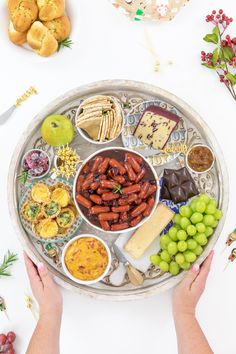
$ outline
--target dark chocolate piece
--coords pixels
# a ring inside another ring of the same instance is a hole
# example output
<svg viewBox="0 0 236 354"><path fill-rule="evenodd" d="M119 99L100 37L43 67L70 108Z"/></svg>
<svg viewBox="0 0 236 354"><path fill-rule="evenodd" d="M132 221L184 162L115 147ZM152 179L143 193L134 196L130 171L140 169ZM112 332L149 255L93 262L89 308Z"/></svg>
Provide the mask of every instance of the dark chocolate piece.
<svg viewBox="0 0 236 354"><path fill-rule="evenodd" d="M164 171L162 187L161 194L162 199L172 200L175 204L186 201L190 198L194 196L199 194L193 179L186 167L177 170L171 169L165 169Z"/></svg>

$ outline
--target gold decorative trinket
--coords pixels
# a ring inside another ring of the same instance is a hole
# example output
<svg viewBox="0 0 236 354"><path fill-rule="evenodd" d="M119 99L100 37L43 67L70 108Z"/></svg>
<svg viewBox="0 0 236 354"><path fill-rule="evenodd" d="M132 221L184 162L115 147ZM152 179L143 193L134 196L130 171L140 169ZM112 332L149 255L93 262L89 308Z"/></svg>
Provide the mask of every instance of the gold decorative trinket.
<svg viewBox="0 0 236 354"><path fill-rule="evenodd" d="M51 171L57 175L58 176L64 177L68 179L73 176L76 172L76 168L77 166L81 161L79 155L75 152L77 151L73 150L68 146L63 146L65 147L60 147L56 153L56 167Z"/></svg>

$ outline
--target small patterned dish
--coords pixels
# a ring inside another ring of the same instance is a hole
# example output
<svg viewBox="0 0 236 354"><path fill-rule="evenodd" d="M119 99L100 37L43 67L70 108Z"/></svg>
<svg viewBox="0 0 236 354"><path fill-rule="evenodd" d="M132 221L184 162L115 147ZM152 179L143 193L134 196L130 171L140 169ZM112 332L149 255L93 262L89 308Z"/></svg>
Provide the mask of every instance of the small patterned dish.
<svg viewBox="0 0 236 354"><path fill-rule="evenodd" d="M75 212L76 217L74 222L72 226L68 228L68 232L64 235L48 238L44 238L37 235L33 232L32 227L32 223L24 218L22 217L22 213L21 211L22 207L27 201L31 200L31 190L33 186L37 183L36 181L28 185L26 189L22 192L22 197L19 204L19 213L22 225L27 232L36 239L46 243L51 242L62 242L71 239L80 227L82 223L82 219L75 206L73 202L72 187L71 183L63 179L60 179L54 180L50 178L45 178L40 181L40 183L45 183L48 187L52 187L58 184L62 184L62 183L68 187L71 200L70 199L69 205Z"/></svg>
<svg viewBox="0 0 236 354"><path fill-rule="evenodd" d="M175 129L172 133L167 144L166 143L166 148L170 148L174 145L182 145L186 143L187 137L187 132L185 123L180 112L173 106L163 101L159 100L153 101L145 101L135 106L128 114L125 118L124 129L123 128L122 138L123 144L125 148L132 149L137 152L142 153L143 150L143 156L149 156L149 161L152 165L156 166L160 166L164 164L172 161L177 158L180 154L180 152L167 154L164 152L158 152L151 147L142 143L139 139L134 136L133 134L136 128L143 113L149 106L153 106L160 107L168 111L177 115L181 118L180 121Z"/></svg>
<svg viewBox="0 0 236 354"><path fill-rule="evenodd" d="M51 168L51 161L49 155L44 151L40 149L29 149L24 155L22 159L22 168L27 174L29 179L40 179L46 176L49 172ZM35 157L35 161L34 159L34 155L38 155ZM41 175L40 173L41 170Z"/></svg>

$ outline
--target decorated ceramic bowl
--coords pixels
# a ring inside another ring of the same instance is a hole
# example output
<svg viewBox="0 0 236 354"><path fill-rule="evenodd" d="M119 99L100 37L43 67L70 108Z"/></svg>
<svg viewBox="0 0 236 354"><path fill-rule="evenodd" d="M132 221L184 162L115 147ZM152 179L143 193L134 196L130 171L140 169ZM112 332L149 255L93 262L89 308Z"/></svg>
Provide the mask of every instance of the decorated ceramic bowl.
<svg viewBox="0 0 236 354"><path fill-rule="evenodd" d="M110 250L107 244L100 238L96 236L89 234L82 234L75 237L68 242L64 248L62 254L62 266L64 271L67 276L75 282L79 284L83 284L88 285L96 283L103 279L109 271L111 264L111 255Z"/></svg>
<svg viewBox="0 0 236 354"><path fill-rule="evenodd" d="M116 234L134 230L142 225L152 214L156 207L160 197L160 192L159 179L154 168L141 154L135 153L131 150L120 147L109 147L98 151L87 158L80 167L74 181L73 191L74 201L81 216L89 225L103 232ZM132 170L126 173L126 169L132 163L124 163L124 167L122 161L130 160L130 155L136 162L136 169L142 171L136 173L136 180L130 181ZM106 168L103 169L108 160L110 161ZM150 202L150 208L147 208ZM146 194L142 194L146 190ZM97 164L98 167L93 167ZM142 178L139 177L143 174Z"/></svg>

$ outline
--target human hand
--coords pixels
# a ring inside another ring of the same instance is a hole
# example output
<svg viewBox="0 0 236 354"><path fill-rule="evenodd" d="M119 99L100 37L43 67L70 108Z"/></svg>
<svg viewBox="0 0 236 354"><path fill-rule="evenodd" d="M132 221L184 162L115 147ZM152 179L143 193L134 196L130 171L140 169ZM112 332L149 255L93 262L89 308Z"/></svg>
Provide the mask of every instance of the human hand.
<svg viewBox="0 0 236 354"><path fill-rule="evenodd" d="M195 316L195 310L198 302L201 296L204 291L206 282L210 269L212 261L214 255L214 251L211 251L207 258L203 263L201 267L196 264L190 269L185 277L179 285L175 288L173 296L173 311L174 315L181 315L186 314Z"/></svg>
<svg viewBox="0 0 236 354"><path fill-rule="evenodd" d="M57 315L61 316L62 310L62 297L59 288L54 281L51 276L45 264L41 263L37 264L37 268L34 264L26 254L24 251L24 257L25 263L33 294L39 305L40 309L40 316L44 315L48 316L50 314L54 316Z"/></svg>

